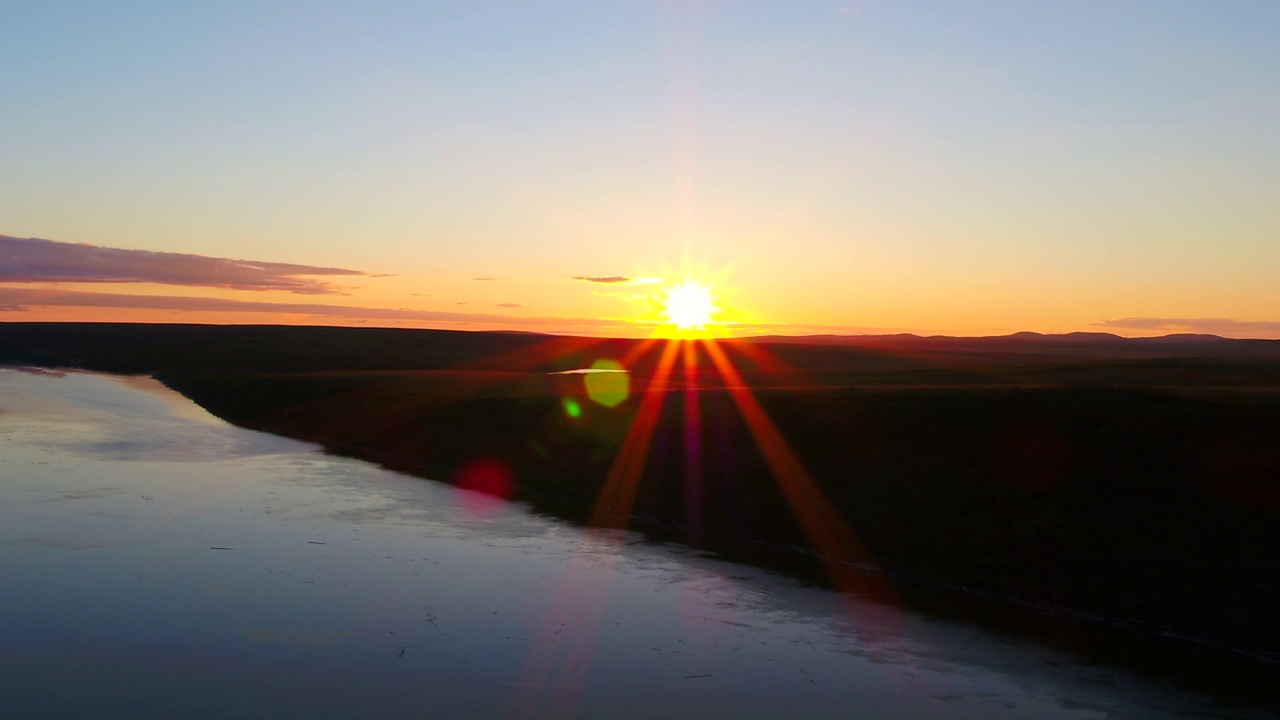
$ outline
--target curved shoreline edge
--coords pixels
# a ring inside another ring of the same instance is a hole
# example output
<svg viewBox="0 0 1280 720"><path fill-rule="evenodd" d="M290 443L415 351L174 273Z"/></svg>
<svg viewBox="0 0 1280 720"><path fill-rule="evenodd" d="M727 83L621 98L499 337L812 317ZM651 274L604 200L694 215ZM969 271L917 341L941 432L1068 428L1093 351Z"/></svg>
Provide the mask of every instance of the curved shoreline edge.
<svg viewBox="0 0 1280 720"><path fill-rule="evenodd" d="M853 380L800 387L753 386L754 395L906 605L1096 654L1164 672L1178 662L1170 648L1190 648L1184 680L1236 687L1252 674L1259 688L1277 679L1280 619L1274 611L1280 581L1280 362L1212 359L1085 361L985 365L979 382L953 382L971 368L954 360L899 369L896 381L855 353L838 369ZM329 451L376 462L396 471L457 484L460 470L478 458L502 461L515 479L512 497L554 516L584 523L639 404L635 396L613 409L585 402L582 418L569 418L562 403L567 386L540 367L457 369L458 361L513 345L505 338L291 328L99 327L35 328L38 342L0 342L0 362L152 375L217 416L236 425L318 443ZM819 582L823 573L724 387L696 388L703 426L703 461L694 469L684 462L684 406L668 401L658 420L630 518L643 533ZM685 499L692 476L703 484L699 522L691 523ZM1176 384L1115 383L1116 376L1148 378L1176 374ZM371 347L374 336L414 342L407 350ZM1102 627L1163 641L1128 643ZM1195 675L1234 656L1212 679ZM1028 376L1059 381L1021 384Z"/></svg>
<svg viewBox="0 0 1280 720"><path fill-rule="evenodd" d="M1218 562L1253 540L1245 530L1269 524L1269 509L1231 504L1228 516L1206 514L1196 474L1176 479L1176 469L1189 467L1185 457L1168 458L1139 475L1133 467L1091 478L1040 477L1040 488L991 478L1000 468L970 466L968 474L935 467L973 458L964 452L979 444L953 426L941 434L959 433L963 439L929 447L917 438L870 470L847 440L808 433L791 439L809 465L826 469L816 477L853 529L870 548L876 569L889 575L1061 617L1165 635L1275 663L1257 631L1267 627L1241 628L1249 614L1260 621L1270 615L1269 602L1248 611L1251 592L1262 601L1266 582L1254 586ZM267 411L269 385L311 385L308 377L160 377L167 384L231 423L319 443L331 452L352 456L425 478L458 484L460 468L476 458L505 462L517 479L512 498L583 524L603 485L617 440L581 434L562 417L554 397L484 397L460 399L432 409L428 400L405 401L412 380L348 378L352 386L338 391L331 376L317 398L299 403L296 397ZM656 537L775 567L814 581L812 554L801 528L787 513L766 466L723 396L711 392L702 398L704 416L716 417L722 433L711 468L732 467L732 480L702 468L708 506L736 507L737 513L707 510L702 527L691 527L680 499L685 474L676 457L682 420L675 404L657 423L653 457L641 479L636 508L625 519ZM1088 423L1078 445L1105 439L1119 427L1150 428L1157 417L1176 424L1176 413L1166 395L1108 390L983 390L962 393L821 393L820 400L842 404L842 415L882 416L890 405L917 404L904 426L929 429L928 418L966 417L965 425L982 425L981 417L1022 416L1039 407L1039 424L1070 408L1089 415L1098 404L1110 404L1107 422ZM789 394L762 400L776 417L807 414L796 402L816 398ZM1182 571L1203 579L1218 574L1209 595L1177 586ZM1235 612L1230 624L1214 622L1215 603L1232 597ZM1184 419L1189 423L1209 412L1193 399L1182 399ZM383 418L377 396L398 397L397 418ZM1265 568L1271 545L1254 546L1254 568ZM903 472L905 461L932 457L934 467ZM1117 542L1134 546L1126 559L1102 551ZM1135 608L1158 601L1156 612L1114 612L1110 607ZM1019 475L1064 472L1054 468L1020 468ZM858 511L874 496L877 517ZM862 492L839 486L856 476ZM937 404L966 406L963 411L938 411ZM1018 517L1035 519L1014 527L1000 527ZM554 459L536 451L539 445L552 451ZM1148 577L1125 582L1139 571ZM808 558L791 564L779 558ZM1189 622L1168 622L1179 614Z"/></svg>

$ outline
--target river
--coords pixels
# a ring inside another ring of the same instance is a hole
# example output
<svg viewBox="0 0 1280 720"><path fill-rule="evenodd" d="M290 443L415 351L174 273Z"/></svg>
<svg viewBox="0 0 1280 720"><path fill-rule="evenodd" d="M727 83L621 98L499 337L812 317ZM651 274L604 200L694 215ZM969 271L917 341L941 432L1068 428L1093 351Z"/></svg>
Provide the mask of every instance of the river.
<svg viewBox="0 0 1280 720"><path fill-rule="evenodd" d="M152 379L0 368L0 691L5 717L382 718L1037 718L1271 717L1261 709L1234 705L964 623L945 621L808 587L767 571L736 565L630 535L599 536L512 504L321 452L316 446L230 426Z"/></svg>

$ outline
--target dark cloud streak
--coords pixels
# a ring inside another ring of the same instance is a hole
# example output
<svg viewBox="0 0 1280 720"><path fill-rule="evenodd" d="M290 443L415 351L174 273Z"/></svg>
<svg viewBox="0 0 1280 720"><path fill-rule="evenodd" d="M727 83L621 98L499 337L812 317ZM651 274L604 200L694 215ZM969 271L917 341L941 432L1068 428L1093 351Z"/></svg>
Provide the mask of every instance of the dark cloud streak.
<svg viewBox="0 0 1280 720"><path fill-rule="evenodd" d="M299 294L340 294L341 289L311 276L369 276L363 272L350 269L230 259L191 254L113 248L32 238L18 238L0 235L0 283L147 283L258 291L284 291Z"/></svg>
<svg viewBox="0 0 1280 720"><path fill-rule="evenodd" d="M633 282L633 278L622 276L576 276L572 279L595 283L610 284L620 284Z"/></svg>

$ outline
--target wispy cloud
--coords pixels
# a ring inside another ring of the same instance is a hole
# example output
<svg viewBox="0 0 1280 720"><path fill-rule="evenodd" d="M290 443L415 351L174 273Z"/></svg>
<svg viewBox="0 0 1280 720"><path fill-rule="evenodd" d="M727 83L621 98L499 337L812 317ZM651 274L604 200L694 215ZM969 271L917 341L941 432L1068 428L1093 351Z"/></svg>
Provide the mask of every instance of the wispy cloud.
<svg viewBox="0 0 1280 720"><path fill-rule="evenodd" d="M1280 321L1244 321L1227 318L1176 318L1154 317L1125 317L1116 319L1102 320L1092 324L1096 326L1110 328L1175 332L1188 332L1236 335L1254 333L1280 333Z"/></svg>
<svg viewBox="0 0 1280 720"><path fill-rule="evenodd" d="M498 281L501 279L494 277L474 277L473 280L478 281Z"/></svg>
<svg viewBox="0 0 1280 720"><path fill-rule="evenodd" d="M620 276L576 276L572 279L595 283L609 284L622 283L629 283L632 279L628 277Z"/></svg>
<svg viewBox="0 0 1280 720"><path fill-rule="evenodd" d="M340 268L219 258L201 255L103 247L89 244L68 243L34 238L19 238L0 235L0 282L13 283L149 283L260 291L271 290L313 295L342 293L341 289L314 276L371 276L361 271Z"/></svg>
<svg viewBox="0 0 1280 720"><path fill-rule="evenodd" d="M489 313L470 313L400 308L365 307L314 303L290 303L179 296L165 296L12 288L0 287L0 309L19 311L39 307L81 307L198 312L289 314L331 318L414 321L474 324L606 326L618 326L619 321L597 318L561 318L512 316Z"/></svg>
<svg viewBox="0 0 1280 720"><path fill-rule="evenodd" d="M576 276L571 279L594 283L603 284L654 284L662 282L660 278L636 278L624 276Z"/></svg>
<svg viewBox="0 0 1280 720"><path fill-rule="evenodd" d="M526 309L529 307L523 304L515 303L500 303L496 306L500 307L509 308Z"/></svg>

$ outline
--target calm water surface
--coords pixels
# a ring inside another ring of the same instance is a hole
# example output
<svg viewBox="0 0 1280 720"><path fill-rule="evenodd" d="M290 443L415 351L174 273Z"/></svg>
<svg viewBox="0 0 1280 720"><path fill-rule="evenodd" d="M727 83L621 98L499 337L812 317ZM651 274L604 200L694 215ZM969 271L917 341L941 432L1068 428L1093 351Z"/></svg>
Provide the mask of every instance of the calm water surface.
<svg viewBox="0 0 1280 720"><path fill-rule="evenodd" d="M592 537L580 529L441 485L319 452L315 446L229 426L151 379L0 370L0 715L15 718L131 717L262 718L1068 718L1269 717L1260 710L1232 707L1035 646L990 636L983 631L811 589L768 573L639 542L635 536Z"/></svg>

